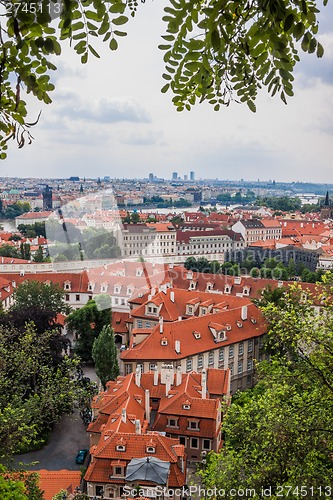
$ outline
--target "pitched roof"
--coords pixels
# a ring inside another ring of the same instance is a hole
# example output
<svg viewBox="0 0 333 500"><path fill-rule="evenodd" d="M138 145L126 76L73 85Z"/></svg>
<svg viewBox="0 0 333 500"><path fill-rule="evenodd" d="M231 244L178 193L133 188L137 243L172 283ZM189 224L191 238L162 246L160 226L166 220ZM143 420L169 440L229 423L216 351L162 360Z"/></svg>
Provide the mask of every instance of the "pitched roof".
<svg viewBox="0 0 333 500"><path fill-rule="evenodd" d="M262 315L258 308L253 304L249 304L247 307L249 319L241 320L241 308L228 309L221 312L169 323L163 325L163 334L161 336L159 325L153 330L150 336L134 347L122 352L121 357L124 361L137 360L173 360L182 359L203 352L209 351L244 340L262 335L266 332L266 326ZM226 332L226 340L217 342L209 327L211 321L218 323L220 325L231 325L231 330ZM200 339L194 340L193 331L200 332ZM180 352L176 352L175 347L177 340L180 344ZM163 346L161 340L162 336L165 341Z"/></svg>
<svg viewBox="0 0 333 500"><path fill-rule="evenodd" d="M64 469L55 471L51 471L43 469L36 472L39 474L39 487L44 491L43 496L45 500L52 500L53 496L54 496L62 490L66 490L69 492L74 492L76 487L80 487L81 477L81 471L66 470Z"/></svg>

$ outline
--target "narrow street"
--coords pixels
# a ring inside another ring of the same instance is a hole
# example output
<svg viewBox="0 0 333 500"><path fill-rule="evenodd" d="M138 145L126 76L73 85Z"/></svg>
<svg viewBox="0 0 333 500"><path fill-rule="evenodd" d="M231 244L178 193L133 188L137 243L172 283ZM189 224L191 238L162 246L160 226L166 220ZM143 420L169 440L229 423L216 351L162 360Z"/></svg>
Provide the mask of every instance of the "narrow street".
<svg viewBox="0 0 333 500"><path fill-rule="evenodd" d="M54 470L66 469L71 470L79 470L87 465L87 457L84 465L79 465L74 462L77 454L80 449L89 449L89 438L79 414L79 410L75 410L73 414L64 416L59 423L55 425L48 442L44 447L39 450L20 455L14 456L14 464L18 466L21 461L24 464L21 466L28 470L37 470L41 469ZM98 382L96 374L93 367L84 367L84 375L88 377L93 381Z"/></svg>

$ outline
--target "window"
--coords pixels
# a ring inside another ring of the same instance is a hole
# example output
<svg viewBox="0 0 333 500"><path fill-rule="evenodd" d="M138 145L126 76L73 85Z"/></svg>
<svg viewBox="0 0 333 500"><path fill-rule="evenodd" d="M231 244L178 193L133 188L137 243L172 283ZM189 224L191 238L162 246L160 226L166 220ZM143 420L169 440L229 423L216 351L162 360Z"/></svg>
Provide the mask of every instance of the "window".
<svg viewBox="0 0 333 500"><path fill-rule="evenodd" d="M104 495L104 490L103 486L97 485L96 486L95 492L96 496L102 497L100 496Z"/></svg>
<svg viewBox="0 0 333 500"><path fill-rule="evenodd" d="M155 447L151 446L149 446L146 448L146 452L149 453L155 453Z"/></svg>
<svg viewBox="0 0 333 500"><path fill-rule="evenodd" d="M252 359L249 359L247 362L247 370L252 370L253 368L253 363Z"/></svg>
<svg viewBox="0 0 333 500"><path fill-rule="evenodd" d="M172 418L168 418L168 427L178 427L177 423L177 419Z"/></svg>
<svg viewBox="0 0 333 500"><path fill-rule="evenodd" d="M248 353L252 353L253 349L253 340L249 340L248 343Z"/></svg>
<svg viewBox="0 0 333 500"><path fill-rule="evenodd" d="M219 363L223 363L224 361L224 348L220 348L219 351Z"/></svg>
<svg viewBox="0 0 333 500"><path fill-rule="evenodd" d="M229 362L230 375L233 376L234 372L234 364L232 361L230 364Z"/></svg>
<svg viewBox="0 0 333 500"><path fill-rule="evenodd" d="M185 447L186 445L186 437L184 436L179 436L179 440L180 444L184 445Z"/></svg>
<svg viewBox="0 0 333 500"><path fill-rule="evenodd" d="M240 343L238 347L238 352L239 356L242 356L244 352L244 344L242 343Z"/></svg>
<svg viewBox="0 0 333 500"><path fill-rule="evenodd" d="M241 374L243 371L243 362L239 362L238 365L238 374Z"/></svg>
<svg viewBox="0 0 333 500"><path fill-rule="evenodd" d="M123 445L117 445L116 447L116 451L120 451L122 452L126 450L125 446Z"/></svg>
<svg viewBox="0 0 333 500"><path fill-rule="evenodd" d="M80 301L80 296L78 293L76 296L76 301Z"/></svg>
<svg viewBox="0 0 333 500"><path fill-rule="evenodd" d="M149 366L149 370L152 371L156 370L157 368L157 367L156 363L150 363Z"/></svg>
<svg viewBox="0 0 333 500"><path fill-rule="evenodd" d="M214 353L212 350L210 353L209 351L208 360L208 364L211 365L209 366L214 365Z"/></svg>
<svg viewBox="0 0 333 500"><path fill-rule="evenodd" d="M143 326L142 320L138 320L137 323L137 328L141 329Z"/></svg>
<svg viewBox="0 0 333 500"><path fill-rule="evenodd" d="M199 445L199 440L196 438L191 438L191 448L196 449L198 449Z"/></svg>
<svg viewBox="0 0 333 500"><path fill-rule="evenodd" d="M186 360L186 371L191 371L192 369L192 367L193 363L191 358L190 358Z"/></svg>
<svg viewBox="0 0 333 500"><path fill-rule="evenodd" d="M203 367L203 355L198 355L197 362L197 367L198 369L202 369Z"/></svg>
<svg viewBox="0 0 333 500"><path fill-rule="evenodd" d="M130 364L126 364L125 367L125 373L126 375L130 373L132 373L132 365Z"/></svg>
<svg viewBox="0 0 333 500"><path fill-rule="evenodd" d="M145 328L150 328L151 326L151 325L150 321L146 321L145 324Z"/></svg>
<svg viewBox="0 0 333 500"><path fill-rule="evenodd" d="M204 450L210 450L211 448L211 440L207 439L203 439L203 446L202 446Z"/></svg>
<svg viewBox="0 0 333 500"><path fill-rule="evenodd" d="M123 475L123 468L121 467L114 467L114 475Z"/></svg>
<svg viewBox="0 0 333 500"><path fill-rule="evenodd" d="M137 368L139 368L141 373L143 373L144 369L144 365L140 363L141 364L137 364Z"/></svg>
<svg viewBox="0 0 333 500"><path fill-rule="evenodd" d="M229 346L229 358L233 358L234 356L234 346Z"/></svg>
<svg viewBox="0 0 333 500"><path fill-rule="evenodd" d="M70 295L68 294L65 295L65 300L68 301L70 300Z"/></svg>
<svg viewBox="0 0 333 500"><path fill-rule="evenodd" d="M195 420L189 420L188 423L188 429L193 430L199 430L199 422Z"/></svg>

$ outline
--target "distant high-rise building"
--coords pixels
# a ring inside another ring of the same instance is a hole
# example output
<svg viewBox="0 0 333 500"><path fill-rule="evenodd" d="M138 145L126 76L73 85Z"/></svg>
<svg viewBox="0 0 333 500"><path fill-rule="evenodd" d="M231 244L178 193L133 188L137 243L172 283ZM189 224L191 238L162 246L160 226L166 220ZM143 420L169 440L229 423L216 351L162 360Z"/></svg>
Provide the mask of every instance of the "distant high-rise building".
<svg viewBox="0 0 333 500"><path fill-rule="evenodd" d="M195 172L194 171L190 171L190 180L193 181L195 180Z"/></svg>
<svg viewBox="0 0 333 500"><path fill-rule="evenodd" d="M43 210L46 211L51 211L53 206L52 203L52 188L47 185L46 185L42 192L43 200Z"/></svg>
<svg viewBox="0 0 333 500"><path fill-rule="evenodd" d="M149 173L149 181L153 181L154 179L154 174L153 173Z"/></svg>
<svg viewBox="0 0 333 500"><path fill-rule="evenodd" d="M184 177L184 181L187 181L188 179L188 177L185 173Z"/></svg>
<svg viewBox="0 0 333 500"><path fill-rule="evenodd" d="M177 172L173 172L172 175L172 180L177 180L178 178L178 173Z"/></svg>

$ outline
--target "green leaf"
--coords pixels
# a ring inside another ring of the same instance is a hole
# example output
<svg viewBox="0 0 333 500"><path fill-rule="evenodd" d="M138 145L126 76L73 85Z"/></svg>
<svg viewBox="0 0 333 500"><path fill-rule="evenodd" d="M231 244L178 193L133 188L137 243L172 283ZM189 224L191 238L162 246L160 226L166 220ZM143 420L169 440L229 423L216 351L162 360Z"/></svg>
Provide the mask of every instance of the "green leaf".
<svg viewBox="0 0 333 500"><path fill-rule="evenodd" d="M114 35L122 37L127 36L127 33L122 31L116 30L113 31Z"/></svg>
<svg viewBox="0 0 333 500"><path fill-rule="evenodd" d="M218 51L220 48L221 42L219 33L217 29L214 29L211 34L211 40L212 46L215 51Z"/></svg>
<svg viewBox="0 0 333 500"><path fill-rule="evenodd" d="M128 17L126 16L119 16L118 18L114 18L112 21L112 23L118 26L118 25L122 25L128 22Z"/></svg>
<svg viewBox="0 0 333 500"><path fill-rule="evenodd" d="M316 54L318 58L322 58L324 54L324 49L322 45L318 42L317 47L317 52Z"/></svg>
<svg viewBox="0 0 333 500"><path fill-rule="evenodd" d="M170 86L170 84L168 83L164 85L161 90L162 93L166 93Z"/></svg>
<svg viewBox="0 0 333 500"><path fill-rule="evenodd" d="M90 51L96 58L100 58L100 56L94 48L89 44L88 43L88 47Z"/></svg>
<svg viewBox="0 0 333 500"><path fill-rule="evenodd" d="M284 25L284 31L287 32L292 28L294 21L294 17L293 13L291 13L285 18Z"/></svg>
<svg viewBox="0 0 333 500"><path fill-rule="evenodd" d="M123 14L124 10L125 11L126 6L127 5L121 2L116 2L110 6L109 11L111 13L118 13Z"/></svg>
<svg viewBox="0 0 333 500"><path fill-rule="evenodd" d="M112 38L110 42L109 46L111 50L117 50L118 46L118 43L116 39L114 38Z"/></svg>

